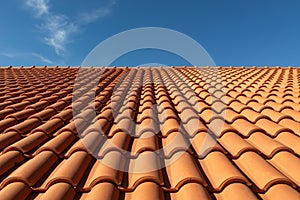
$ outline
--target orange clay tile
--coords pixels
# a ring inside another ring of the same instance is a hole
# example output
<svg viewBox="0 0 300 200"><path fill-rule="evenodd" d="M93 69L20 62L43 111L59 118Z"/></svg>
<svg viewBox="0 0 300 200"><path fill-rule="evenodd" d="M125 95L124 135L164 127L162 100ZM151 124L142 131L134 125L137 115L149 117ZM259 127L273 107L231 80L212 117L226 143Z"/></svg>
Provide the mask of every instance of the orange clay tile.
<svg viewBox="0 0 300 200"><path fill-rule="evenodd" d="M158 138L157 136L153 134L148 132L148 133L149 134L145 133L138 138L135 138L132 144L132 148L131 151L132 155L135 155L144 151L155 151L159 149Z"/></svg>
<svg viewBox="0 0 300 200"><path fill-rule="evenodd" d="M143 199L147 200L158 199L164 199L164 194L162 189L156 184L152 182L142 182L144 183L139 184L137 188L134 191L125 193L125 195L124 199L127 200L134 200Z"/></svg>
<svg viewBox="0 0 300 200"><path fill-rule="evenodd" d="M259 198L252 192L251 192L250 188L245 185L241 183L234 183L227 185L224 189L224 190L218 193L215 193L216 199L219 200L228 200L226 199L234 200L238 200L242 199L249 200L258 200Z"/></svg>
<svg viewBox="0 0 300 200"><path fill-rule="evenodd" d="M31 191L30 187L26 184L22 182L17 181L8 185L0 191L0 195L2 199L8 200L23 199L27 198L32 191Z"/></svg>
<svg viewBox="0 0 300 200"><path fill-rule="evenodd" d="M223 189L224 187L230 183L235 182L239 182L250 183L224 154L220 152L211 152L204 158L200 160L199 161L203 170L205 174L208 178L214 190L219 191Z"/></svg>
<svg viewBox="0 0 300 200"><path fill-rule="evenodd" d="M101 182L105 182L108 181L115 184L120 185L122 185L121 184L123 180L123 171L121 170L125 169L126 160L124 156L119 152L115 151L111 151L106 154L103 158L94 162L89 172L86 180L84 184L84 188L93 188L93 186Z"/></svg>
<svg viewBox="0 0 300 200"><path fill-rule="evenodd" d="M53 138L52 138L45 143L37 149L35 153L36 155L42 151L44 151L49 150L54 152L59 155L74 141L76 137L72 132L68 131L63 131L63 132Z"/></svg>
<svg viewBox="0 0 300 200"><path fill-rule="evenodd" d="M143 152L137 157L129 160L128 173L128 183L127 187L132 189L137 187L140 183L145 182L153 182L158 184L161 185L163 184L163 180L162 171L158 169L160 169L160 160L158 156L158 155L153 152L149 151L144 151L146 152Z"/></svg>
<svg viewBox="0 0 300 200"><path fill-rule="evenodd" d="M283 151L277 153L275 153L277 154L270 159L270 163L278 169L284 174L288 177L295 183L298 185L300 185L300 174L299 169L300 161L296 156L289 152Z"/></svg>
<svg viewBox="0 0 300 200"><path fill-rule="evenodd" d="M16 181L20 181L32 187L35 184L44 176L51 167L58 159L58 158L53 152L49 151L46 151L39 154L32 159L26 162L15 170L4 179L1 183L0 188L4 187L8 184Z"/></svg>
<svg viewBox="0 0 300 200"><path fill-rule="evenodd" d="M184 185L177 191L179 192L170 193L170 197L175 200L186 199L196 200L198 199L209 200L211 199L205 187L198 183L192 183L192 182Z"/></svg>
<svg viewBox="0 0 300 200"><path fill-rule="evenodd" d="M0 155L0 175L4 174L5 173L9 170L15 166L15 164L19 163L25 159L22 153L16 150L17 151L9 151L6 153L2 153L4 154Z"/></svg>
<svg viewBox="0 0 300 200"><path fill-rule="evenodd" d="M104 139L102 146L99 150L98 155L98 156L103 157L107 152L114 151L126 152L126 151L128 148L130 141L130 137L127 133L123 132L119 132L115 134L110 138L109 139L105 138Z"/></svg>
<svg viewBox="0 0 300 200"><path fill-rule="evenodd" d="M71 184L63 182L59 183L57 183L53 185L44 193L40 193L36 198L40 200L55 199L72 199L75 197L76 193L74 189Z"/></svg>
<svg viewBox="0 0 300 200"><path fill-rule="evenodd" d="M101 197L101 199L106 200L115 200L119 199L120 195L120 192L114 184L110 182L100 182L92 187L92 189L88 192L83 193L81 197L81 199L86 200L93 200L98 198Z"/></svg>
<svg viewBox="0 0 300 200"><path fill-rule="evenodd" d="M292 181L290 180L285 176L277 169L271 165L269 163L256 153L252 152L245 152L238 158L235 161L237 165L250 179L259 189L263 191L267 190L270 186L279 182L291 183Z"/></svg>
<svg viewBox="0 0 300 200"><path fill-rule="evenodd" d="M264 134L260 132L256 132L252 134L247 140L252 146L256 147L257 150L261 152L267 157L271 157L276 153L279 151L283 151L284 150L288 151L292 151L291 149L285 146L279 142Z"/></svg>
<svg viewBox="0 0 300 200"><path fill-rule="evenodd" d="M300 194L294 189L291 186L283 184L278 184L273 186L266 192L259 195L264 199L269 200L279 200L283 197L287 199L299 200L300 198Z"/></svg>
<svg viewBox="0 0 300 200"><path fill-rule="evenodd" d="M202 158L212 151L220 151L226 153L226 152L223 148L218 142L217 139L210 135L210 134L206 132L202 132L190 139L190 143L191 142L193 148L196 153L197 157ZM184 143L178 143L182 145L181 150L182 148Z"/></svg>
<svg viewBox="0 0 300 200"><path fill-rule="evenodd" d="M31 150L35 148L39 145L46 141L48 138L46 134L42 132L36 132L34 133L29 135L9 146L3 150L4 153L11 150L17 150L23 153L26 153Z"/></svg>
<svg viewBox="0 0 300 200"><path fill-rule="evenodd" d="M0 72L0 199L8 200L23 199L81 199L85 200L104 199L116 200L163 199L177 200L186 199L247 200L262 199L267 200L300 199L300 157L300 72L299 68L243 67L152 67L129 68L125 67L87 68L69 67L51 67L7 68L1 67Z"/></svg>
<svg viewBox="0 0 300 200"><path fill-rule="evenodd" d="M300 155L300 148L299 144L300 142L300 138L296 135L292 133L288 132L283 132L279 134L278 135L275 139L276 140L288 147L292 149L297 155Z"/></svg>
<svg viewBox="0 0 300 200"><path fill-rule="evenodd" d="M253 133L257 131L262 131L262 129L246 120L247 119L239 118L237 119L232 123L232 127L236 129L242 136L247 137L248 137Z"/></svg>
<svg viewBox="0 0 300 200"><path fill-rule="evenodd" d="M3 149L14 142L15 142L21 139L22 137L15 131L11 131L4 134L1 134L0 137L0 149Z"/></svg>
<svg viewBox="0 0 300 200"><path fill-rule="evenodd" d="M189 153L181 151L175 153L171 158L167 160L168 166L167 165L166 170L168 177L169 183L171 188L176 189L177 189L186 183L190 181L197 182L205 186L207 186L207 184L203 176L203 172L201 172L195 161Z"/></svg>

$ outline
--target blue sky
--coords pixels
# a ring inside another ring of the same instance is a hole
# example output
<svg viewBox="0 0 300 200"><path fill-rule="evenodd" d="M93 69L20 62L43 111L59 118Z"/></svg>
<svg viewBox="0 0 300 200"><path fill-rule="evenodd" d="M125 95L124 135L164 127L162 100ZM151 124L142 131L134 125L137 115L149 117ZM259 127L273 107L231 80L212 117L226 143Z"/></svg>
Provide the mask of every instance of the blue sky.
<svg viewBox="0 0 300 200"><path fill-rule="evenodd" d="M129 1L121 0L12 0L0 2L0 65L70 65L74 66L80 65L89 52L98 44L109 37L126 30L141 27L161 27L175 30L185 34L192 38L202 45L214 60L217 65L250 66L278 66L298 66L300 62L300 1L296 0L285 1L281 0L254 0L250 1L232 0L214 0L160 1L156 0L148 1L133 0ZM122 56L113 63L114 65L133 66L145 63L158 63L166 65L190 65L187 61L171 53L150 49L131 52Z"/></svg>

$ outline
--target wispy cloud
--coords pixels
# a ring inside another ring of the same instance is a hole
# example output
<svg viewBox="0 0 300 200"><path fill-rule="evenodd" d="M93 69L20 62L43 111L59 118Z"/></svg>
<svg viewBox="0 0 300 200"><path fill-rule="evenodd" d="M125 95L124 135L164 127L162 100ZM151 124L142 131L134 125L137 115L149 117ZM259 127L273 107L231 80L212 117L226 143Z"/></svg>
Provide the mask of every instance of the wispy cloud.
<svg viewBox="0 0 300 200"><path fill-rule="evenodd" d="M87 12L83 12L78 15L78 21L77 19L78 24L85 25L96 21L101 18L103 18L111 14L113 10L113 7L117 4L117 0L108 0L106 3L106 5L94 10L91 10Z"/></svg>
<svg viewBox="0 0 300 200"><path fill-rule="evenodd" d="M45 64L53 64L55 63L51 60L37 53L29 52L30 53L23 52L19 53L21 52L16 53L4 52L0 52L0 56L2 56L13 59L14 58L24 57L28 57L30 56L37 59L41 62Z"/></svg>
<svg viewBox="0 0 300 200"><path fill-rule="evenodd" d="M99 19L103 17L105 17L110 14L112 10L110 9L112 8L100 8L91 12L80 13L82 14L79 15L79 23L82 24L88 24L98 20Z"/></svg>
<svg viewBox="0 0 300 200"><path fill-rule="evenodd" d="M43 24L39 27L46 32L47 32L47 36L45 38L44 36L44 41L50 46L52 46L55 50L56 54L61 55L65 52L65 47L66 45L69 41L70 34L74 33L78 31L78 25L75 24L71 22L70 21L65 15L50 15L45 19Z"/></svg>
<svg viewBox="0 0 300 200"><path fill-rule="evenodd" d="M15 55L10 53L4 52L0 52L0 55L8 58L14 58L15 56Z"/></svg>
<svg viewBox="0 0 300 200"><path fill-rule="evenodd" d="M43 39L46 44L54 48L57 55L63 56L66 51L66 46L70 41L71 35L79 31L81 27L93 22L97 20L110 14L112 10L112 6L117 2L114 0L110 0L108 5L89 12L84 12L79 14L77 20L73 21L69 19L66 15L62 14L56 13L50 10L50 0L26 0L26 5L34 11L36 17L42 21L38 26L44 33L45 35Z"/></svg>
<svg viewBox="0 0 300 200"><path fill-rule="evenodd" d="M32 54L32 56L37 58L41 60L39 61L41 61L48 64L53 64L55 63L51 60L39 54L35 53L30 53L31 56Z"/></svg>
<svg viewBox="0 0 300 200"><path fill-rule="evenodd" d="M49 14L49 0L27 0L26 3L27 6L33 9L33 10L36 14L37 17L39 17L45 14Z"/></svg>
<svg viewBox="0 0 300 200"><path fill-rule="evenodd" d="M63 55L65 51L65 46L67 43L70 35L78 30L78 27L68 19L68 17L62 14L57 14L50 11L50 0L26 0L26 5L30 8L36 13L37 13L35 16L42 21L38 26L42 32L44 32L45 35L43 39L45 43L50 46L53 47L57 55Z"/></svg>

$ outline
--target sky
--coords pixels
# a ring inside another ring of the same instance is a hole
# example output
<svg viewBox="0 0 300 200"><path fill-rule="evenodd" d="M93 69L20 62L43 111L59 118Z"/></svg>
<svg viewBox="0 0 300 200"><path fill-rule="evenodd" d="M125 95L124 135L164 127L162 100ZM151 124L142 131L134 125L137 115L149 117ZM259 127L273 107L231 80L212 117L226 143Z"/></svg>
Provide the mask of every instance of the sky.
<svg viewBox="0 0 300 200"><path fill-rule="evenodd" d="M184 1L172 0L155 0L149 1L133 0L129 1L121 0L12 0L0 2L0 66L12 66L52 65L76 66L81 65L86 57L98 44L119 33L132 29L146 27L153 27L166 28L182 33L194 40L202 46L218 66L300 66L300 0L253 0L249 1L235 0L188 0ZM171 52L157 49L147 48L133 51L119 57L111 63L111 65L122 66L154 65L191 65L190 61ZM181 43L176 40L171 42L180 47ZM113 48L121 48L123 44L118 44ZM149 37L150 42L154 39Z"/></svg>

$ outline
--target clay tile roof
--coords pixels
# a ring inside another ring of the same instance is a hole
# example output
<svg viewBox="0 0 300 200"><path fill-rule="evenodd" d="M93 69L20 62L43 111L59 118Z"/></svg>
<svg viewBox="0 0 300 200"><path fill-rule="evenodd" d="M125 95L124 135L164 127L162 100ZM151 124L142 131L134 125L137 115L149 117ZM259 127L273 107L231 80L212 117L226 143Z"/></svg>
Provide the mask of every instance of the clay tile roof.
<svg viewBox="0 0 300 200"><path fill-rule="evenodd" d="M220 200L261 199L271 200L300 199L300 68L221 67L215 68L179 67L141 68L115 67L111 68L45 67L17 68L9 67L0 69L0 199L143 199L215 199Z"/></svg>

